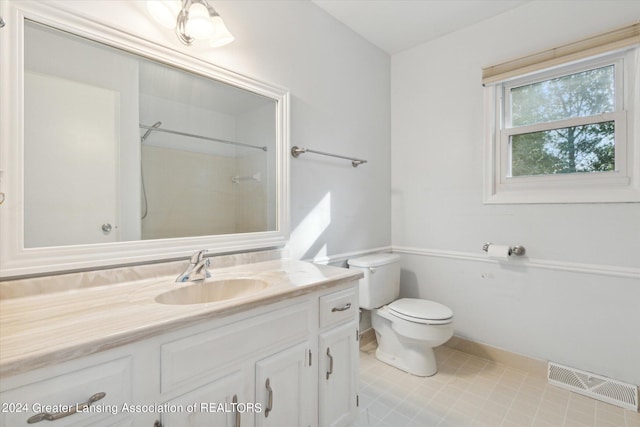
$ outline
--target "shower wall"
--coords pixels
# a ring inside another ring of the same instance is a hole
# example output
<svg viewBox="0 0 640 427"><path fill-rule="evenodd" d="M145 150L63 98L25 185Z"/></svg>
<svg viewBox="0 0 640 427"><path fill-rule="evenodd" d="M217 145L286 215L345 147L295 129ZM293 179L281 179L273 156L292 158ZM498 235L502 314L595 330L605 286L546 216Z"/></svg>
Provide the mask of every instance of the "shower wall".
<svg viewBox="0 0 640 427"><path fill-rule="evenodd" d="M239 233L266 230L269 224L266 200L267 196L266 187L269 175L264 151L154 131L145 141L142 147L142 177L146 191L147 216L142 220L142 239L150 239ZM163 122L160 128L190 133L208 137L253 144L265 145L264 140L273 138L268 135L252 134L243 115L226 114L147 95L140 95L141 123L150 125L158 121ZM259 181L247 178L256 175Z"/></svg>
<svg viewBox="0 0 640 427"><path fill-rule="evenodd" d="M242 177L252 177L258 173L260 181L248 180L242 181L238 187L238 227L245 232L271 230L276 230L276 156L268 155L264 152L252 149L241 149L236 162L238 175ZM236 133L239 140L252 145L267 147L268 152L272 153L276 149L274 136L276 133L273 107L267 106L255 109L236 115Z"/></svg>
<svg viewBox="0 0 640 427"><path fill-rule="evenodd" d="M142 221L142 238L146 239L223 234L236 232L236 217L237 195L231 178L235 172L235 162L226 157L152 146L143 146L142 152L144 177L147 197L147 216Z"/></svg>

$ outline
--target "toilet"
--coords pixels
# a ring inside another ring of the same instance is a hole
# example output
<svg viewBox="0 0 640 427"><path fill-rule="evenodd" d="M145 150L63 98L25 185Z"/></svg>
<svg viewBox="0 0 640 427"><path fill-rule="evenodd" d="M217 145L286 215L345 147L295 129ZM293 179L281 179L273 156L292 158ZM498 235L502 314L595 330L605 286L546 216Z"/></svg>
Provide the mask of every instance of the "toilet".
<svg viewBox="0 0 640 427"><path fill-rule="evenodd" d="M453 336L453 313L451 309L441 304L423 299L407 298L398 299L400 279L400 258L397 254L381 253L347 260L349 268L361 270L365 277L359 281L359 299L361 308L371 310L372 324L378 343L376 359L402 370L418 376L431 376L438 372L433 348L443 344Z"/></svg>

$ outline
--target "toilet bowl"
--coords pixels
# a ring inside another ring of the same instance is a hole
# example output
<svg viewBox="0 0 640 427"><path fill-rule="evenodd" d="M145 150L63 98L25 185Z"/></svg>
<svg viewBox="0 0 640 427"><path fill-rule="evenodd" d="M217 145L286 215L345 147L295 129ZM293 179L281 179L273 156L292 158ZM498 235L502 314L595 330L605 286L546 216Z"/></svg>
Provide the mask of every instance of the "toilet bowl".
<svg viewBox="0 0 640 427"><path fill-rule="evenodd" d="M446 306L427 300L404 298L377 309L372 310L372 324L378 343L376 357L380 360L399 369L418 376L431 376L437 373L437 366L433 348L443 344L453 336L452 312ZM418 312L415 308L410 314L402 313L402 307L398 308L398 303L415 305L421 308L420 312L422 317L415 317ZM427 319L423 317L431 317L434 319Z"/></svg>
<svg viewBox="0 0 640 427"><path fill-rule="evenodd" d="M381 361L402 370L418 376L432 376L438 371L433 348L443 344L453 335L453 313L451 309L441 304L427 300L412 298L397 299L399 295L400 269L400 256L393 254L377 254L348 260L349 267L362 270L364 277L359 284L360 307L371 310L372 316L372 324L378 343L376 357Z"/></svg>

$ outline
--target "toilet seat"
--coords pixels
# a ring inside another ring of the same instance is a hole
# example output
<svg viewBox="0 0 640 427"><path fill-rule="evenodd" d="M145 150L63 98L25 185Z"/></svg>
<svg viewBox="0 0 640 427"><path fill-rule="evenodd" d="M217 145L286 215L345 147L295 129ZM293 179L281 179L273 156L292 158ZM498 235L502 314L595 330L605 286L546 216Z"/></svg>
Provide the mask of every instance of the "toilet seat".
<svg viewBox="0 0 640 427"><path fill-rule="evenodd" d="M453 313L451 309L441 304L432 301L412 298L402 298L391 303L388 306L389 313L397 317L411 322L425 324L446 324L452 322Z"/></svg>

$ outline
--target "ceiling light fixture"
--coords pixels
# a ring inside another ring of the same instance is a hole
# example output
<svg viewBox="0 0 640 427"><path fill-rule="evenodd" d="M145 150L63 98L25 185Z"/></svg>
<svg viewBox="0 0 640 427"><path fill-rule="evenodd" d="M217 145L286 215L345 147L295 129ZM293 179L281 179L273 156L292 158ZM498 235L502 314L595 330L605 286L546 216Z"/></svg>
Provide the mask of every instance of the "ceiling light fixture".
<svg viewBox="0 0 640 427"><path fill-rule="evenodd" d="M195 40L208 40L213 48L225 45L233 41L234 37L229 31L220 16L213 7L208 4L206 0L146 0L147 9L154 19L166 28L174 28L178 38L184 45L192 45Z"/></svg>

